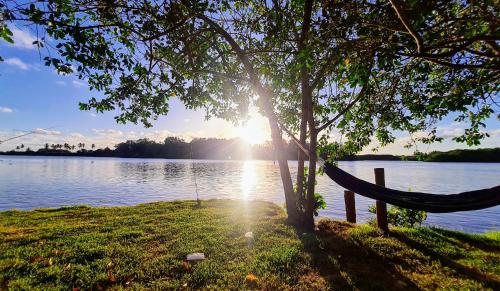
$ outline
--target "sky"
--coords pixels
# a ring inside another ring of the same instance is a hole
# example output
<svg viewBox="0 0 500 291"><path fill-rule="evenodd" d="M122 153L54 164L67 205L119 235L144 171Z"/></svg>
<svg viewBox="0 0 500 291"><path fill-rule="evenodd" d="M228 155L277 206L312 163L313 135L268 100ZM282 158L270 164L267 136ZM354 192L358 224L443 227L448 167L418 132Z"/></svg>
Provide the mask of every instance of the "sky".
<svg viewBox="0 0 500 291"><path fill-rule="evenodd" d="M33 129L38 133L0 144L0 151L10 150L21 144L32 149L38 149L46 143L94 144L99 148L108 146L112 147L117 143L131 139L147 138L159 141L163 140L168 136L178 136L188 140L198 137L211 137L224 138L243 137L250 141L262 141L271 137L266 119L253 110L251 111L249 125L237 127L221 119L205 120L204 111L187 110L175 97L171 102L169 115L157 119L152 128L145 129L141 124L136 125L132 124L122 125L116 123L114 119L116 112L108 112L101 114L89 111L80 111L77 104L99 94L88 89L86 82L71 75L58 75L53 68L45 67L38 51L32 43L35 39L34 33L26 28L11 27L15 44L11 45L0 40L0 55L5 59L0 65L0 141ZM450 116L438 124L438 133L447 139L442 143L418 147L419 151L446 150L468 147L455 142L450 138L461 135L466 125L454 122ZM396 143L377 150L377 154L410 154L415 150L402 147L411 139L406 133L396 133ZM486 122L491 137L484 140L480 147L500 147L500 122L493 117ZM365 149L362 153L372 153L373 143Z"/></svg>

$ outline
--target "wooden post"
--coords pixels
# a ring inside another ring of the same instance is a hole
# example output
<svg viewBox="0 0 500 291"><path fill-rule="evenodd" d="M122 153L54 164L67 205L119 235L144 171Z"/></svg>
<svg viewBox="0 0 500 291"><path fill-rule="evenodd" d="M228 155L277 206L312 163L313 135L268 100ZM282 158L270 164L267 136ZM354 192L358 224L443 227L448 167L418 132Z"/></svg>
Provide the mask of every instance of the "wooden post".
<svg viewBox="0 0 500 291"><path fill-rule="evenodd" d="M355 201L355 199L354 192L346 190L345 192L344 190L344 196L346 212L346 220L351 223L356 223Z"/></svg>
<svg viewBox="0 0 500 291"><path fill-rule="evenodd" d="M376 202L376 206L377 224L379 228L385 232L388 232L387 211L387 206L385 202L377 200ZM376 168L374 169L375 177L375 183L378 185L385 187L385 179L384 168Z"/></svg>

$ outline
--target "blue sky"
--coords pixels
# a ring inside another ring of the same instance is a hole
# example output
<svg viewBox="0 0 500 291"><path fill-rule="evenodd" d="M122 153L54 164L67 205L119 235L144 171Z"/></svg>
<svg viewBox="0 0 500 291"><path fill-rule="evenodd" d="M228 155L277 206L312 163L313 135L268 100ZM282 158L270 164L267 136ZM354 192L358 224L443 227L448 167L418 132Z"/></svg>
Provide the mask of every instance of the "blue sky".
<svg viewBox="0 0 500 291"><path fill-rule="evenodd" d="M110 146L125 140L145 137L161 141L167 136L177 135L189 139L195 137L217 137L228 138L237 136L245 132L220 119L206 121L203 112L186 110L175 98L172 102L169 115L161 118L149 130L140 125L120 125L115 122L113 112L99 114L78 110L78 103L98 93L89 91L85 82L73 76L60 76L51 68L44 66L37 49L32 44L35 36L27 29L13 28L15 46L0 41L0 54L5 60L0 66L0 140L30 130L38 129L38 134L28 136L0 145L0 150L9 150L22 143L36 149L47 143L65 143L75 144L82 142L89 144L94 143L99 147ZM439 124L438 132L448 137L444 143L418 148L422 150L445 150L466 147L462 144L453 143L450 138L463 132L464 125L453 122L452 118L447 118ZM492 137L484 141L482 147L491 147L500 146L500 123L493 118L487 121L488 129ZM379 153L389 153L396 154L409 153L402 145L410 138L404 134L399 134L396 143L380 150ZM263 131L268 132L266 120L254 112L253 117L253 125ZM364 152L371 152L368 147Z"/></svg>

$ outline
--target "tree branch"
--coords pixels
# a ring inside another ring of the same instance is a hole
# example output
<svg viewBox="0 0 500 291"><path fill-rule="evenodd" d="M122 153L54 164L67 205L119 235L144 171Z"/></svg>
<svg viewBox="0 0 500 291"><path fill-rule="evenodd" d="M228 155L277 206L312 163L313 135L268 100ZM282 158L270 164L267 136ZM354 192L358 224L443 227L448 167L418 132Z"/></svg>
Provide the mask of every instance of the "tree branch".
<svg viewBox="0 0 500 291"><path fill-rule="evenodd" d="M277 122L281 130L285 131L285 133L294 140L295 144L299 147L302 152L308 156L309 156L310 153L309 150L302 145L300 140L299 139L295 137L295 135L282 124L279 121Z"/></svg>
<svg viewBox="0 0 500 291"><path fill-rule="evenodd" d="M205 15L201 14L198 14L197 17L203 20L209 25L228 42L231 47L235 52L249 74L251 82L259 82L257 75L246 53L229 33L219 25Z"/></svg>
<svg viewBox="0 0 500 291"><path fill-rule="evenodd" d="M398 17L407 30L410 34L415 40L417 46L417 50L419 53L422 52L423 48L423 40L413 28L409 22L409 21L404 13L404 12L397 2L397 0L389 0Z"/></svg>
<svg viewBox="0 0 500 291"><path fill-rule="evenodd" d="M486 67L485 64L477 64L479 65L471 64L467 64L455 63L444 61L430 57L421 57L421 58L437 64L455 69L466 69L479 70L484 69L496 71L500 71L500 68L491 66L493 67L490 68Z"/></svg>
<svg viewBox="0 0 500 291"><path fill-rule="evenodd" d="M205 73L210 74L221 77L240 81L248 82L252 81L250 79L235 75L219 72L211 70L196 70L198 71L194 71L194 73Z"/></svg>
<svg viewBox="0 0 500 291"><path fill-rule="evenodd" d="M334 64L331 64L330 59L331 61L331 55L332 54L328 53L324 60L326 60L325 64L315 73L316 77L312 82L310 87L313 91L320 83L325 74L328 72L328 68L329 68L332 66L336 66L338 63L336 60Z"/></svg>
<svg viewBox="0 0 500 291"><path fill-rule="evenodd" d="M368 88L368 82L366 82L359 93L357 97L347 105L347 106L331 119L320 127L318 128L317 132L319 132L325 129L341 117L349 110L359 101L363 98Z"/></svg>

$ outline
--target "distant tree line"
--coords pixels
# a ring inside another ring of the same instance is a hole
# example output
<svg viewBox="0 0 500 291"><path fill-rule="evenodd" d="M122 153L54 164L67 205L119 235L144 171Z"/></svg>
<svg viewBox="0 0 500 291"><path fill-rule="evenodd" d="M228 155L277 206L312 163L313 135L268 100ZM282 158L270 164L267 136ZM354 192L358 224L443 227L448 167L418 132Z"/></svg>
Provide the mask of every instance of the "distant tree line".
<svg viewBox="0 0 500 291"><path fill-rule="evenodd" d="M148 139L130 140L116 145L114 153L122 157L156 157L176 159L246 159L248 158L274 160L274 155L272 145L268 143L261 145L250 145L239 139L196 138L189 142L177 137L167 137L162 144ZM292 160L296 155L297 150L294 145L288 144L286 148L286 154Z"/></svg>
<svg viewBox="0 0 500 291"><path fill-rule="evenodd" d="M275 160L272 143L250 145L240 139L197 138L188 142L178 137L168 137L162 142L158 142L148 139L128 140L115 145L115 149L106 148L96 149L96 144L91 144L89 150L84 143L78 143L77 146L66 143L62 144L47 144L42 148L34 151L23 144L16 146L14 150L2 152L0 154L9 155L67 156L112 157L136 158L195 159L248 159ZM345 154L338 160L347 161L365 160L408 161L413 161L417 160L431 162L500 162L500 148L489 148L485 149L465 150L460 149L443 152L435 151L428 153L420 153L414 156L380 155L373 154L359 155L351 155ZM297 160L297 146L291 141L285 143L285 153L288 160ZM322 156L328 154L323 152Z"/></svg>
<svg viewBox="0 0 500 291"><path fill-rule="evenodd" d="M177 137L167 137L162 144L148 139L130 140L117 144L113 152L118 156L123 157L156 157L176 159L248 159L246 158L273 160L274 156L272 145L268 143L260 145L250 145L239 139L196 138L189 142ZM292 159L296 158L297 148L291 143L286 146L286 153L288 158Z"/></svg>
<svg viewBox="0 0 500 291"><path fill-rule="evenodd" d="M488 148L486 149L476 149L472 150L468 149L459 149L443 152L434 151L424 156L424 160L430 162L500 162L500 148Z"/></svg>
<svg viewBox="0 0 500 291"><path fill-rule="evenodd" d="M274 160L274 153L271 143L254 145L250 145L239 139L196 138L189 142L177 137L168 137L162 142L157 142L149 139L129 140L115 145L115 149L111 149L107 147L103 149L96 149L95 143L90 146L91 149L87 149L85 143L78 143L77 146L66 143L62 144L46 144L43 148L33 151L30 148L23 152L24 145L17 146L14 150L3 152L0 154L19 155L36 155L59 156L85 156L108 157L147 158L188 159L246 159L251 158L255 159ZM297 147L292 143L286 143L285 152L288 159L296 159L297 155Z"/></svg>

